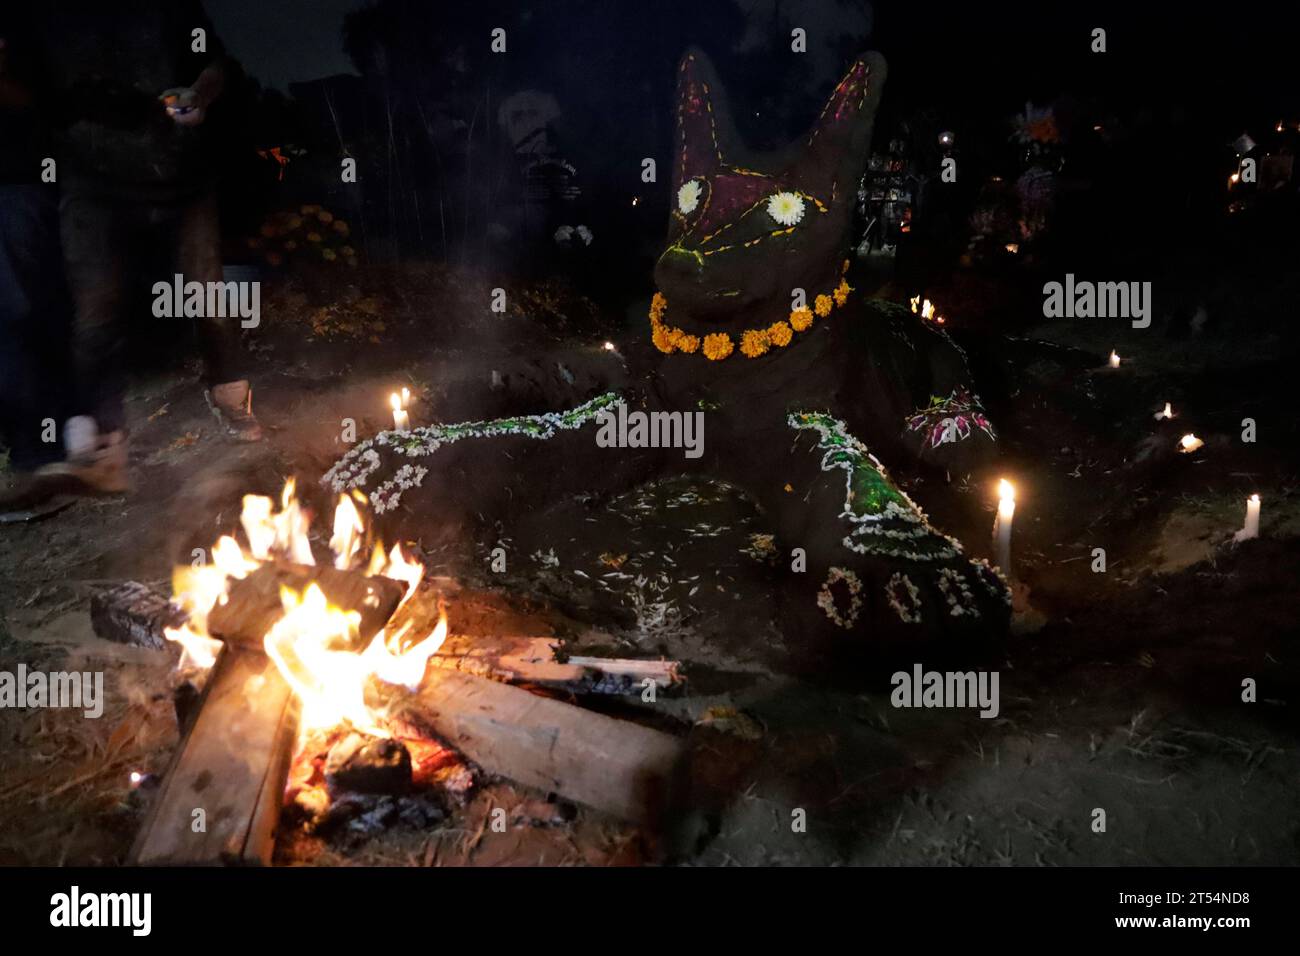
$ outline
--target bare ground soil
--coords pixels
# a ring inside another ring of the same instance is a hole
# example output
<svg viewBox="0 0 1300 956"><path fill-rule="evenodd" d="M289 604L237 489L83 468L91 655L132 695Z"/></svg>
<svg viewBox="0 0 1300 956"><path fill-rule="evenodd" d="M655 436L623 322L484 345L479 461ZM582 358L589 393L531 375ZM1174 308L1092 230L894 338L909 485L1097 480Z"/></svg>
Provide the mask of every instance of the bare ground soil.
<svg viewBox="0 0 1300 956"><path fill-rule="evenodd" d="M688 693L656 701L583 702L686 734L693 754L693 810L660 838L491 778L439 825L332 843L283 834L282 863L452 865L627 864L658 860L703 864L1293 864L1300 856L1297 735L1300 485L1286 351L1265 335L1241 348L1244 325L1233 315L1184 340L1081 325L1032 328L1022 314L1019 335L1061 340L1056 348L972 335L970 343L1005 443L997 472L926 480L891 462L906 489L975 554L986 554L996 474L1014 475L1021 492L1015 525L1017 566L1029 603L1000 662L1001 714L986 721L972 711L894 709L886 673L809 673L775 626L762 515L733 488L686 478L635 489L595 514L557 487L553 506L512 528L474 527L411 542L434 572L497 588L541 623L573 622L572 649L682 659L690 677ZM217 435L188 364L141 373L129 400L133 493L74 504L41 520L0 526L0 668L104 670L109 701L100 720L56 710L0 710L0 864L113 864L123 861L148 797L128 785L130 771L161 771L177 739L168 681L173 655L103 642L91 632L86 603L94 586L126 579L166 582L172 566L234 526L242 493L274 493L291 474L318 510L330 503L315 481L342 452L340 421L352 417L362 438L385 426L387 392L408 383L419 397L415 419L451 421L548 410L629 381L649 367L640 311L611 317L548 287L511 316L474 318L475 280L415 266L400 272L278 279L255 337L255 408L270 432L263 445L234 447ZM1248 493L1265 498L1262 539L1232 546ZM510 562L504 577L486 572L488 550L504 541ZM1204 452L1186 457L1171 450L1184 430L1206 439ZM493 807L508 809L506 834L485 826ZM1258 419L1259 442L1239 440L1244 416ZM1127 358L1118 372L1099 368L1112 346ZM596 625L613 643L594 644L579 625ZM1151 418L1166 399L1175 405L1175 422ZM1242 702L1245 678L1258 684L1255 703ZM1106 832L1091 829L1096 808L1106 810ZM1106 572L1093 572L1097 547L1106 549Z"/></svg>

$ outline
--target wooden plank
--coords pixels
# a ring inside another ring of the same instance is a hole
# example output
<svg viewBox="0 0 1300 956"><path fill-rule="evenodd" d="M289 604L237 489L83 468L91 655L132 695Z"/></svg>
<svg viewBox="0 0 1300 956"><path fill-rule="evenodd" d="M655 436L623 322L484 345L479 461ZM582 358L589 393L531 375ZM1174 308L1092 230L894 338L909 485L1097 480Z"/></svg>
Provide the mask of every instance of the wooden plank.
<svg viewBox="0 0 1300 956"><path fill-rule="evenodd" d="M496 637L476 638L453 634L429 662L439 669L454 670L507 683L532 685L577 694L602 694L615 695L640 694L644 688L643 681L648 677L656 682L658 691L666 691L682 682L680 663L672 661L569 656L563 663L556 658L557 637Z"/></svg>
<svg viewBox="0 0 1300 956"><path fill-rule="evenodd" d="M656 690L666 690L682 683L681 662L668 660L649 660L576 656L570 655L567 659L568 664L581 667L597 676L591 693L639 693L645 688L644 681L651 678L657 686Z"/></svg>
<svg viewBox="0 0 1300 956"><path fill-rule="evenodd" d="M468 674L430 668L421 688L400 706L398 718L449 743L487 771L637 823L653 825L660 823L675 799L684 750L680 742L670 735Z"/></svg>
<svg viewBox="0 0 1300 956"><path fill-rule="evenodd" d="M130 854L130 862L142 865L270 864L274 834L297 730L297 708L289 688L269 659L260 653L228 646L222 650L207 681L197 718L181 743ZM195 832L196 810L202 810L205 828Z"/></svg>
<svg viewBox="0 0 1300 956"><path fill-rule="evenodd" d="M562 639L548 632L547 625L535 615L520 612L507 597L491 591L461 588L456 582L443 578L427 580L392 619L389 634L408 626L412 634L429 634L438 620L440 601L448 605L450 634L430 663L439 669L454 670L506 683L525 684L568 693L618 695L642 693L645 678L655 679L659 691L669 690L683 681L679 662L595 657L570 657L562 662L556 655ZM603 644L612 643L614 639L605 634Z"/></svg>

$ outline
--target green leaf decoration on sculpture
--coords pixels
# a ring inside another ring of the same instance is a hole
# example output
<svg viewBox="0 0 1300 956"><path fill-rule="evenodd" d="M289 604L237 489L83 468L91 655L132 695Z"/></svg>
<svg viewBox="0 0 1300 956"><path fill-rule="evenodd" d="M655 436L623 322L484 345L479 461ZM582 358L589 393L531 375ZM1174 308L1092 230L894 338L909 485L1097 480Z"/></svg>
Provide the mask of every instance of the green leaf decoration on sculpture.
<svg viewBox="0 0 1300 956"><path fill-rule="evenodd" d="M839 517L849 522L851 528L841 543L851 551L919 562L945 561L962 555L961 543L931 526L920 508L890 480L882 463L855 437L848 432L845 423L825 413L796 412L788 415L787 424L798 430L814 430L819 434L818 448L824 451L821 466L822 471L840 469L846 473L844 509Z"/></svg>

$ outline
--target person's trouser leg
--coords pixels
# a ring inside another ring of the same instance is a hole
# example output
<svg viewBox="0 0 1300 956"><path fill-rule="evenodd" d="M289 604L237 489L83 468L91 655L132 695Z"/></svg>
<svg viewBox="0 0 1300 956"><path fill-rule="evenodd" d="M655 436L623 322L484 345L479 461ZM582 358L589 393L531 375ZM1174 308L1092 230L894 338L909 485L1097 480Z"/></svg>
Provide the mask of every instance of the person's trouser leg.
<svg viewBox="0 0 1300 956"><path fill-rule="evenodd" d="M184 202L175 212L176 219L172 225L176 267L186 283L193 281L203 283L223 281L220 247L219 215L215 195L207 194L193 200ZM210 386L237 381L245 377L239 340L240 318L237 314L224 317L206 314L198 320L199 345L205 368L204 375L205 383Z"/></svg>
<svg viewBox="0 0 1300 956"><path fill-rule="evenodd" d="M65 413L66 362L60 360L66 347L66 315L62 292L56 206L51 187L44 185L0 185L0 437L10 450L12 465L24 470L58 458L59 442L46 440L51 436L50 422L61 422Z"/></svg>
<svg viewBox="0 0 1300 956"><path fill-rule="evenodd" d="M60 217L65 264L73 306L73 360L77 414L93 415L101 435L125 428L124 398L125 388L125 331L122 316L128 245L135 241L127 209L116 204L87 196L65 196L61 204Z"/></svg>

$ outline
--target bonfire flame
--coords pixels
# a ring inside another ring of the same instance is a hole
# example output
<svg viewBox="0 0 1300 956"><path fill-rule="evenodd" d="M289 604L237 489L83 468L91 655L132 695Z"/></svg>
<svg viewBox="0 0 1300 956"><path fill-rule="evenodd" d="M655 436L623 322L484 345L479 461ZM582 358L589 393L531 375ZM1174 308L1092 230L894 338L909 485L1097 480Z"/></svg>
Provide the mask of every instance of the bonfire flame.
<svg viewBox="0 0 1300 956"><path fill-rule="evenodd" d="M429 635L410 640L410 621L392 636L381 629L362 652L356 652L360 613L332 606L319 586L312 582L300 593L286 587L280 593L284 613L262 639L265 651L302 703L301 731L303 735L349 723L359 731L382 737L390 736L381 724L381 716L365 703L365 690L371 679L415 689L422 682L429 657L438 650L448 633L445 612ZM248 542L247 552L233 536L222 536L212 550L212 563L177 568L173 577L174 601L190 614L184 626L164 629L166 637L182 646L180 668L205 670L212 667L222 644L207 632L207 618L213 608L227 601L231 582L246 577L267 562L278 558L314 566L308 533L311 518L297 503L293 479L285 484L278 513L269 497L245 495L240 521ZM349 571L358 564L366 526L354 499L341 495L335 510L330 547L336 568ZM387 553L377 542L369 560L366 575L388 577L406 585L400 608L415 594L425 571L419 562L406 558L396 544Z"/></svg>
<svg viewBox="0 0 1300 956"><path fill-rule="evenodd" d="M360 515L352 499L341 495L334 514L333 535L330 541L330 547L335 555L335 568L346 570L350 568L361 545L361 538L364 528Z"/></svg>

